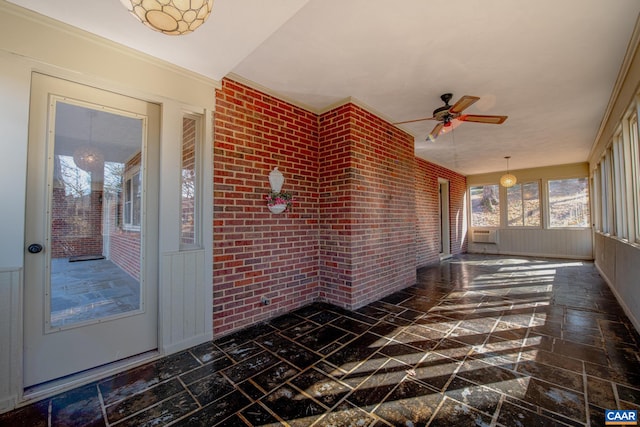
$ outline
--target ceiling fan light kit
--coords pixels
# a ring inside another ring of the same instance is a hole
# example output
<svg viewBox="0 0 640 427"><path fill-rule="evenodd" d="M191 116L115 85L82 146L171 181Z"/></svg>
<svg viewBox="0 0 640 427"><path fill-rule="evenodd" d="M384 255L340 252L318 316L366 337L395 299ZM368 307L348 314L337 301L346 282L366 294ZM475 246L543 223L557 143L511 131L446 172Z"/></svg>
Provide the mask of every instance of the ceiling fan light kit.
<svg viewBox="0 0 640 427"><path fill-rule="evenodd" d="M427 120L435 120L439 122L428 135L427 140L434 140L444 131L452 125L452 120L489 124L502 124L509 116L487 115L483 115L461 114L464 110L479 100L479 97L466 95L461 97L452 107L449 103L453 96L450 92L441 95L441 100L446 104L434 110L431 117L424 118L394 123L396 125Z"/></svg>
<svg viewBox="0 0 640 427"><path fill-rule="evenodd" d="M192 32L204 23L211 13L213 4L213 0L120 0L121 2L134 17L153 30L169 35L184 35Z"/></svg>
<svg viewBox="0 0 640 427"><path fill-rule="evenodd" d="M500 179L500 183L503 187L508 188L513 187L517 182L517 178L509 172L509 162L510 156L506 156L505 158L507 161L507 172L503 175L502 175Z"/></svg>

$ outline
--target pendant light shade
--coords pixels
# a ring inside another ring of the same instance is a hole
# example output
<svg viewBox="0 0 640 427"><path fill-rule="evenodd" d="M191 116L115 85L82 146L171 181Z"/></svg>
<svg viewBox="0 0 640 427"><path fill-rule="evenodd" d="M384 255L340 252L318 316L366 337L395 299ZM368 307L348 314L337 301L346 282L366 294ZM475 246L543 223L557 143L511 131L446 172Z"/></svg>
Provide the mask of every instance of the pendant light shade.
<svg viewBox="0 0 640 427"><path fill-rule="evenodd" d="M513 175L509 173L509 162L510 156L506 156L505 158L507 161L507 172L503 175L501 176L500 180L500 184L504 187L508 188L514 186L517 182L517 178Z"/></svg>
<svg viewBox="0 0 640 427"><path fill-rule="evenodd" d="M104 168L104 156L98 148L92 145L86 145L75 150L73 154L73 160L77 167L88 172L98 172Z"/></svg>
<svg viewBox="0 0 640 427"><path fill-rule="evenodd" d="M211 12L213 4L213 0L121 0L121 2L129 11L133 15L141 22L154 30L170 35L180 35L187 34L192 32L205 22Z"/></svg>

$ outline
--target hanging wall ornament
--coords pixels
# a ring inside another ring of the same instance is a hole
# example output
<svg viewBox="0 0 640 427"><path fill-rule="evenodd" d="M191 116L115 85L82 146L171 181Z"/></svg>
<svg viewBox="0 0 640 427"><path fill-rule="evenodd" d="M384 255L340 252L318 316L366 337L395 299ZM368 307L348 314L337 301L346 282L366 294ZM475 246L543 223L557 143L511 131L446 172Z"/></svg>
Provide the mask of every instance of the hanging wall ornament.
<svg viewBox="0 0 640 427"><path fill-rule="evenodd" d="M278 170L278 167L274 167L273 171L270 172L269 176L269 180L271 188L273 193L278 193L281 191L284 181L284 177L282 173Z"/></svg>

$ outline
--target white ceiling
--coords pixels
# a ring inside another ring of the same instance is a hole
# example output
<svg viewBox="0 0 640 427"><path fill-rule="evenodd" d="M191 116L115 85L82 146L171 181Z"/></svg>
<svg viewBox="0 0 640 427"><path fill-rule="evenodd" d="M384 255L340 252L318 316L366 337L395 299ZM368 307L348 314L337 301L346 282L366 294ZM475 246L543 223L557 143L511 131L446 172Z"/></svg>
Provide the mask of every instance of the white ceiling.
<svg viewBox="0 0 640 427"><path fill-rule="evenodd" d="M640 9L639 0L462 0L447 2L413 0L215 0L212 17L194 33L186 36L166 36L152 31L132 18L118 0L10 0L11 2L218 80L232 73L318 113L350 96L392 122L431 116L431 112L442 104L440 94L452 91L454 103L461 95L478 95L482 99L465 111L470 114L497 114L510 116L503 125L465 123L431 143L424 140L436 122L426 121L399 126L416 137L416 155L468 175L502 170L506 167L504 156L511 155L510 168L517 169L585 161L601 123Z"/></svg>

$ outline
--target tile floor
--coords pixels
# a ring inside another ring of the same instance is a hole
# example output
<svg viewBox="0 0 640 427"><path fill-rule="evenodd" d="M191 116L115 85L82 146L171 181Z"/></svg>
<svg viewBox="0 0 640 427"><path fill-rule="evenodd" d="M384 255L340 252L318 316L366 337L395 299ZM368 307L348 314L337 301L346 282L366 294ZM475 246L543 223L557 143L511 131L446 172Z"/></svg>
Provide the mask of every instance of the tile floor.
<svg viewBox="0 0 640 427"><path fill-rule="evenodd" d="M638 352L640 338L591 262L466 255L419 271L417 284L353 312L318 302L289 314L189 350L0 416L1 426L307 426L604 426L604 409L640 409L640 363Z"/></svg>
<svg viewBox="0 0 640 427"><path fill-rule="evenodd" d="M57 258L51 260L51 321L52 327L66 326L73 323L108 317L139 309L140 303L140 287L139 282L111 261L106 259L99 259L73 262L69 262L69 258Z"/></svg>

